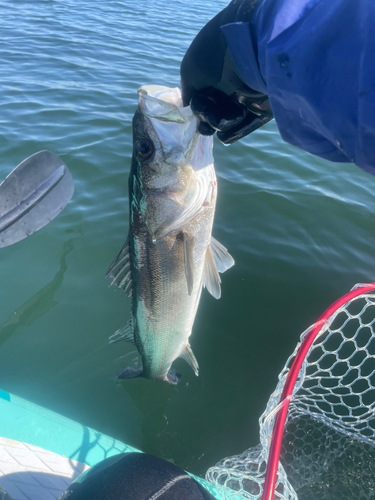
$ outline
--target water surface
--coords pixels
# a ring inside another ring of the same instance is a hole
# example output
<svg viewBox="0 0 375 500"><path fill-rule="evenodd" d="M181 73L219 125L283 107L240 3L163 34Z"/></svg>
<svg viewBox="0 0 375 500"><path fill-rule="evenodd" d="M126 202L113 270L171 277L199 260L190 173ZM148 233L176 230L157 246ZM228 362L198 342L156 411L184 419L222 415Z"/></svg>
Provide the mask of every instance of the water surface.
<svg viewBox="0 0 375 500"><path fill-rule="evenodd" d="M137 87L146 84L179 85L179 62L196 32L227 3L223 1L140 0L122 1L23 0L0 5L0 175L2 179L24 158L42 149L51 149L66 162L75 180L75 197L57 219L30 238L0 251L0 387L148 452L173 461L184 469L200 474L222 457L240 452L258 442L258 420L277 381L277 376L301 334L330 303L357 283L375 281L375 179L352 165L327 163L282 142L274 121L228 149L215 142L214 151L219 190L214 236L226 246L236 261L236 266L223 275L222 298L218 302L204 291L190 342L201 367L198 379L182 359L174 364L183 376L177 388L142 379L117 383L113 374L134 360L134 347L125 344L107 345L107 338L127 320L131 305L124 295L109 289L103 275L125 240L128 228L127 178L131 153L131 119L137 104Z"/></svg>

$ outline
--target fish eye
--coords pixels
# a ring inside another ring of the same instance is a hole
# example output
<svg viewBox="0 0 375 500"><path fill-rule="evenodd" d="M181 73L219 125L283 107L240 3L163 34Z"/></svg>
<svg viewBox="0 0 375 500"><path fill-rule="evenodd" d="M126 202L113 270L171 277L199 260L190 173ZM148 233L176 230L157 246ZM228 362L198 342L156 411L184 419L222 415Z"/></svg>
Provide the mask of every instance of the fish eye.
<svg viewBox="0 0 375 500"><path fill-rule="evenodd" d="M153 142L146 138L140 138L136 143L136 153L140 160L146 160L150 159L154 152L154 147Z"/></svg>

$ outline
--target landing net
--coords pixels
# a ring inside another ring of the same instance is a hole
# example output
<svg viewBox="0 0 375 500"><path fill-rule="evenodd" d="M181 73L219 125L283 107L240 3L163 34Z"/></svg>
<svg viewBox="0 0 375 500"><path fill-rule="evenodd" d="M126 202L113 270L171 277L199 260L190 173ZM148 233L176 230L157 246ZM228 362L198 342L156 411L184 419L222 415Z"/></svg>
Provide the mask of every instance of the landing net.
<svg viewBox="0 0 375 500"><path fill-rule="evenodd" d="M260 420L260 444L237 456L226 458L207 471L206 479L215 484L223 499L338 500L375 500L375 283L368 285L359 285L327 309L315 324L302 334L300 340L279 376L279 381Z"/></svg>

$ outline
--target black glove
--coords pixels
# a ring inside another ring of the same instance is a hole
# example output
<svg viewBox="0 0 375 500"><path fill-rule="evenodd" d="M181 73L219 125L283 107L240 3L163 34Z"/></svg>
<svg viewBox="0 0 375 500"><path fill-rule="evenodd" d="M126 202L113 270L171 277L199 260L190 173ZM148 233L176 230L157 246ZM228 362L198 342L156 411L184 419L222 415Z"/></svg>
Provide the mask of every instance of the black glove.
<svg viewBox="0 0 375 500"><path fill-rule="evenodd" d="M217 131L217 136L222 143L229 144L240 139L263 125L273 118L267 95L253 90L246 85L239 74L232 58L224 36L221 31L220 26L235 22L250 22L252 16L258 1L244 0L233 0L230 5L204 26L193 41L183 59L181 65L181 88L184 105L190 105L195 115L200 119L199 130L202 135L211 135Z"/></svg>

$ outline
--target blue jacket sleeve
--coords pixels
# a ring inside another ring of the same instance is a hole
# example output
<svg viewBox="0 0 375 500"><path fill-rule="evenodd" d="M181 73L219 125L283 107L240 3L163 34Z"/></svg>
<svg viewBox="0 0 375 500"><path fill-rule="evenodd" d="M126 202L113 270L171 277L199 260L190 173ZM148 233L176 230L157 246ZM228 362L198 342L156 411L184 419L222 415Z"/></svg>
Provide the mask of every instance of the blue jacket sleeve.
<svg viewBox="0 0 375 500"><path fill-rule="evenodd" d="M233 59L242 78L249 87L268 94L277 125L284 140L311 153L332 161L341 162L353 162L366 171L375 174L375 2L371 0L260 0L250 23L232 23L221 27L227 42Z"/></svg>

